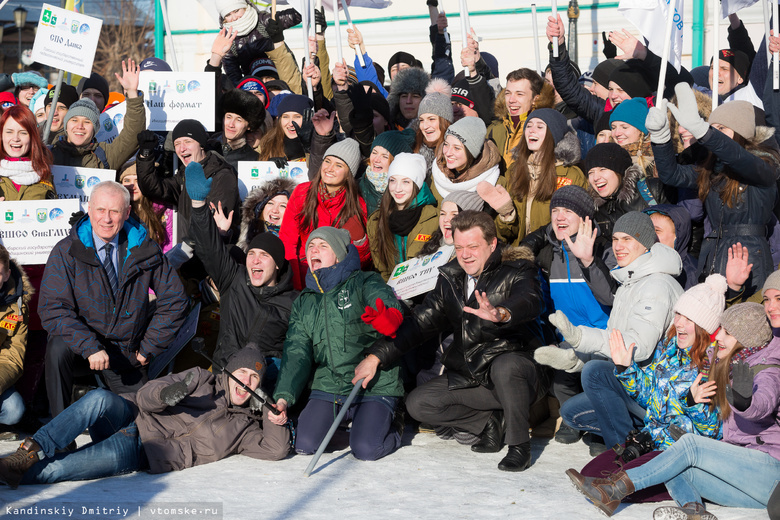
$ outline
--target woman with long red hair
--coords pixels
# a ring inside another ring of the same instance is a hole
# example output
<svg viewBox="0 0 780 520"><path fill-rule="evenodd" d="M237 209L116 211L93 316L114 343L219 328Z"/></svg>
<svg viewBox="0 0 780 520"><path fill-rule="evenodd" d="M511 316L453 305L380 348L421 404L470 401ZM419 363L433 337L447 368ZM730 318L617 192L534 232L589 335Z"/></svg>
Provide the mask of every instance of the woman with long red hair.
<svg viewBox="0 0 780 520"><path fill-rule="evenodd" d="M2 147L0 147L0 189L5 200L29 200L57 198L51 175L52 154L39 137L35 117L28 107L20 105L8 108L0 117L0 132L2 136Z"/></svg>

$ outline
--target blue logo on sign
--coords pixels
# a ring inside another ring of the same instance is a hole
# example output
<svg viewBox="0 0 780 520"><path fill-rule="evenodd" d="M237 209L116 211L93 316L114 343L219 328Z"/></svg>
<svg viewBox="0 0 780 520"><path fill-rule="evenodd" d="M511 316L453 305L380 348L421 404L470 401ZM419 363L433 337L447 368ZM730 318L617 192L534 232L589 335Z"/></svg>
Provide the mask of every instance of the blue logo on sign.
<svg viewBox="0 0 780 520"><path fill-rule="evenodd" d="M192 92L196 92L200 90L200 84L197 80L193 80L188 83L187 87L188 91Z"/></svg>
<svg viewBox="0 0 780 520"><path fill-rule="evenodd" d="M55 208L50 211L49 216L50 220L54 220L54 221L63 219L64 217L64 211L59 208Z"/></svg>
<svg viewBox="0 0 780 520"><path fill-rule="evenodd" d="M79 31L80 33L85 35L89 33L90 28L88 24L83 24L79 27Z"/></svg>

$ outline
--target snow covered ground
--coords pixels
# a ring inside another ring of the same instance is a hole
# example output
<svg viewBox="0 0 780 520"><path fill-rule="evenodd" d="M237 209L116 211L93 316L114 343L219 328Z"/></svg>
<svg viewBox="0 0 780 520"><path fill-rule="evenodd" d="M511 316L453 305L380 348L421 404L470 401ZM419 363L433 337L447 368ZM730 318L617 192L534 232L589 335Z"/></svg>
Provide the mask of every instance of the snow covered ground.
<svg viewBox="0 0 780 520"><path fill-rule="evenodd" d="M240 456L183 471L159 475L140 473L92 481L21 487L15 491L0 485L0 517L29 520L47 520L67 518L96 520L135 519L220 519L231 520L344 519L491 519L495 518L550 519L601 519L606 518L571 486L564 472L568 467L581 468L589 459L587 446L581 442L567 446L545 439L533 439L533 465L528 471L515 474L498 471L496 465L506 453L477 454L453 441L443 441L431 434L413 434L407 429L403 448L385 459L369 463L356 460L347 449L325 454L312 475L307 478L302 475L311 457L293 456L281 462L266 462ZM766 511L713 507L709 508L721 520L766 520ZM614 517L618 520L649 519L658 504L622 505ZM18 442L0 442L0 454L5 455L15 450ZM13 508L26 508L25 512L14 514ZM79 446L89 440L83 436L78 439ZM182 515L169 514L177 507Z"/></svg>

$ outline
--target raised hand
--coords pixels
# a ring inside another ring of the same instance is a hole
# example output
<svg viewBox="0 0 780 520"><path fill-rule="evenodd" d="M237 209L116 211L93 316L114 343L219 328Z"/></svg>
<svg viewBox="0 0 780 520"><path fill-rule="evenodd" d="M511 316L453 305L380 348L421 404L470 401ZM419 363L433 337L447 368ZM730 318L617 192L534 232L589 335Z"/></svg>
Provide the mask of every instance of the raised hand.
<svg viewBox="0 0 780 520"><path fill-rule="evenodd" d="M640 42L630 33L625 28L620 31L611 31L608 35L610 41L624 53L614 57L617 59L625 60L634 58L644 60L647 54L647 49L645 45Z"/></svg>
<svg viewBox="0 0 780 520"><path fill-rule="evenodd" d="M598 229L594 227L589 217L585 217L581 222L576 236L576 240L572 242L571 237L566 236L565 240L570 250L575 257L578 258L585 267L589 267L593 261L593 252L595 240L598 234Z"/></svg>
<svg viewBox="0 0 780 520"><path fill-rule="evenodd" d="M750 274L753 264L749 264L749 253L748 248L743 246L739 242L727 249L728 257L725 274L728 287L737 292L741 291L743 286Z"/></svg>
<svg viewBox="0 0 780 520"><path fill-rule="evenodd" d="M220 64L226 53L230 50L237 35L238 34L236 29L223 27L218 33L213 43L211 51L212 57L212 65L217 66Z"/></svg>
<svg viewBox="0 0 780 520"><path fill-rule="evenodd" d="M474 315L482 319L496 323L500 322L502 320L502 316L498 309L489 302L486 292L475 291L474 294L479 306L477 309L466 306L463 307L464 312Z"/></svg>
<svg viewBox="0 0 780 520"><path fill-rule="evenodd" d="M693 382L689 390L693 398L696 403L709 403L711 396L715 395L717 388L715 381L708 381L702 384L701 383L704 374L700 373Z"/></svg>
<svg viewBox="0 0 780 520"><path fill-rule="evenodd" d="M231 226L234 211L231 211L226 217L220 200L218 202L216 207L212 201L210 204L210 208L214 213L213 218L219 230L221 235L225 235L229 230Z"/></svg>
<svg viewBox="0 0 780 520"><path fill-rule="evenodd" d="M116 78L125 91L127 98L134 98L138 97L138 90L140 69L134 60L131 59L126 61L122 60L122 75L115 73Z"/></svg>
<svg viewBox="0 0 780 520"><path fill-rule="evenodd" d="M632 365L634 352L636 347L636 343L632 343L628 348L626 346L621 333L618 329L612 329L609 336L610 353L613 361L616 366L628 367Z"/></svg>
<svg viewBox="0 0 780 520"><path fill-rule="evenodd" d="M559 46L564 45L565 39L565 27L559 14L558 13L557 20L551 16L548 16L548 22L546 30L546 34L550 42L552 42L554 37L558 36L558 42Z"/></svg>

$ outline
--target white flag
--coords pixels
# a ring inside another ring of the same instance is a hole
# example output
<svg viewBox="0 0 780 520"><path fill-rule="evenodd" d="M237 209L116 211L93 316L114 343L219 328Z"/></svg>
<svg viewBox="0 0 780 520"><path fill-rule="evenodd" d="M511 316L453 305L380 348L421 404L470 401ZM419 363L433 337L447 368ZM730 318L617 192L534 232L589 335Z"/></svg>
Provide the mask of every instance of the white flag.
<svg viewBox="0 0 780 520"><path fill-rule="evenodd" d="M758 0L721 0L721 4L722 18L727 18L731 14L735 13L742 9L749 7L758 2Z"/></svg>
<svg viewBox="0 0 780 520"><path fill-rule="evenodd" d="M647 41L648 48L655 54L663 58L665 34L669 4L670 0L620 0L618 10L624 17L636 27ZM668 60L675 68L679 72L681 68L683 25L683 0L672 0L675 6L674 25L672 30L671 45Z"/></svg>

